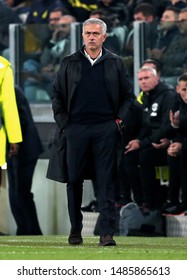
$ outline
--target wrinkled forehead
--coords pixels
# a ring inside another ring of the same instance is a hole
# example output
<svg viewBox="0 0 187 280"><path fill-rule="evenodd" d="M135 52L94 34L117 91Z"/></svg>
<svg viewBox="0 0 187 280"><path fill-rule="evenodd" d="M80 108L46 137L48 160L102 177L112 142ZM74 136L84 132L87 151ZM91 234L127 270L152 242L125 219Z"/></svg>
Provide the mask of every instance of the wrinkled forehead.
<svg viewBox="0 0 187 280"><path fill-rule="evenodd" d="M98 31L102 31L102 26L100 24L92 23L88 23L84 25L83 31L85 32L85 30L88 31L97 30Z"/></svg>

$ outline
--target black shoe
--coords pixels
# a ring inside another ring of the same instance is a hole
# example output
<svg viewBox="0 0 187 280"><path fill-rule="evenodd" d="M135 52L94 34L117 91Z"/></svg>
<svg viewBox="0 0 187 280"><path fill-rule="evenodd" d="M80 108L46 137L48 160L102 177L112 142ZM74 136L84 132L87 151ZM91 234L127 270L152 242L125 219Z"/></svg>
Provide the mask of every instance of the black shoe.
<svg viewBox="0 0 187 280"><path fill-rule="evenodd" d="M111 235L103 235L105 236L101 236L100 239L100 243L98 243L102 246L116 246L116 243Z"/></svg>
<svg viewBox="0 0 187 280"><path fill-rule="evenodd" d="M69 244L72 245L82 245L83 244L83 240L81 234L82 233L70 233L68 240Z"/></svg>
<svg viewBox="0 0 187 280"><path fill-rule="evenodd" d="M90 202L87 206L81 207L81 210L84 212L98 212L97 201L94 200Z"/></svg>
<svg viewBox="0 0 187 280"><path fill-rule="evenodd" d="M164 214L169 215L182 215L186 214L187 208L187 206L185 204L181 203L179 203L179 204L170 208L166 210Z"/></svg>
<svg viewBox="0 0 187 280"><path fill-rule="evenodd" d="M167 213L167 211L171 211L175 209L175 208L178 204L179 203L170 202L172 201L168 201L162 205L160 209L160 212L163 214Z"/></svg>

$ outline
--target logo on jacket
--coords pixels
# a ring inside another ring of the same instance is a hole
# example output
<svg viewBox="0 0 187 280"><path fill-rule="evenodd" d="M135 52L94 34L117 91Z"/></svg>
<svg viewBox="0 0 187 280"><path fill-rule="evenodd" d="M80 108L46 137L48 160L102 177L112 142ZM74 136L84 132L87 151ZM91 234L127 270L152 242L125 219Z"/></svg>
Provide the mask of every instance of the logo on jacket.
<svg viewBox="0 0 187 280"><path fill-rule="evenodd" d="M158 107L158 103L155 103L153 104L151 110L152 108L152 111L150 115L153 116L157 116Z"/></svg>

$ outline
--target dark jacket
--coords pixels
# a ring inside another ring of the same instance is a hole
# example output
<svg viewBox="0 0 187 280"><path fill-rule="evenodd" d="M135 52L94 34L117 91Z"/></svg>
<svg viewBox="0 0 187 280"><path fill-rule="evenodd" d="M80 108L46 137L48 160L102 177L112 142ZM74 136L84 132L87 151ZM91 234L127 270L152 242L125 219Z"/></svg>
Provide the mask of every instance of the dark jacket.
<svg viewBox="0 0 187 280"><path fill-rule="evenodd" d="M83 55L83 51L81 50L68 57L64 58L59 69L53 90L53 93L51 97L52 101L52 106L55 120L60 130L63 130L68 121L68 112L70 112L72 100L81 79L82 66L81 61L81 56ZM114 118L121 118L125 123L132 103L130 92L132 87L129 78L128 73L122 58L112 53L105 49L103 49L104 54L99 60L104 62L104 71L106 88L110 99L113 106L113 112Z"/></svg>
<svg viewBox="0 0 187 280"><path fill-rule="evenodd" d="M170 132L169 137L172 142L178 142L182 143L182 149L183 151L187 151L187 104L185 103L184 102L180 96L181 95L176 94L176 101L173 108L172 109L173 112L179 111L179 128L174 128L170 126Z"/></svg>
<svg viewBox="0 0 187 280"><path fill-rule="evenodd" d="M134 100L132 108L130 111L130 116L129 116L127 125L124 130L123 149L132 139L136 139L137 135L139 135L140 132L142 127L143 115L143 110L141 104L135 100Z"/></svg>
<svg viewBox="0 0 187 280"><path fill-rule="evenodd" d="M167 48L168 48L171 43L173 39L179 32L178 28L175 25L174 27L170 29L165 33L161 31L160 32L160 39L158 39L158 41L155 47L159 49L163 49L164 47L164 52L165 52Z"/></svg>
<svg viewBox="0 0 187 280"><path fill-rule="evenodd" d="M47 174L47 178L60 181L65 183L67 180L67 174L66 165L64 164L65 160L61 158L64 157L66 153L66 147L65 138L63 134L63 130L67 123L68 123L69 113L71 109L72 101L81 78L82 67L81 58L83 54L83 49L63 59L54 84L53 93L51 97L52 101L52 106L54 114L54 117L58 127L52 147L50 160ZM103 55L97 63L104 62L104 71L106 88L113 108L113 115L114 119L119 118L126 122L127 122L132 104L131 91L131 84L129 81L128 73L123 61L120 57L103 48ZM62 164L59 170L59 168L58 164ZM58 168L60 173L61 174L57 174Z"/></svg>
<svg viewBox="0 0 187 280"><path fill-rule="evenodd" d="M20 120L22 132L23 140L23 142L19 144L20 148L19 147L19 152L17 156L21 162L26 163L33 160L37 159L42 152L44 151L43 148L38 132L33 120L30 108L28 102L26 98L19 87L15 87L16 98L18 109Z"/></svg>
<svg viewBox="0 0 187 280"><path fill-rule="evenodd" d="M143 125L140 133L137 138L141 141L141 147L143 148L149 145L153 142L158 144L162 138L167 138L167 129L170 124L169 116L169 112L173 106L175 99L176 94L174 89L165 83L160 81L156 87L147 94L143 93L142 103L143 111L144 111L143 116Z"/></svg>
<svg viewBox="0 0 187 280"><path fill-rule="evenodd" d="M187 38L187 34L186 32L184 33L180 33L176 35L173 39L165 52L160 60L163 66L161 71L163 77L166 76L178 76L182 74L180 73L183 73L185 65L187 59L186 52Z"/></svg>
<svg viewBox="0 0 187 280"><path fill-rule="evenodd" d="M187 151L187 104L182 101L180 104L179 111L180 112L179 119L179 131L181 138L182 145L182 149L183 151Z"/></svg>

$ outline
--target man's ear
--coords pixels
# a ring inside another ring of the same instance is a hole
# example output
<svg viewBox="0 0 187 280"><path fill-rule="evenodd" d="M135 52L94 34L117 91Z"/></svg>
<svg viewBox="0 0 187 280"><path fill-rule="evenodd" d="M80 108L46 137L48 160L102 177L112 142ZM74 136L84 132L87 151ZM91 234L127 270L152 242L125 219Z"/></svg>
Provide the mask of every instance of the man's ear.
<svg viewBox="0 0 187 280"><path fill-rule="evenodd" d="M179 95L179 87L180 86L176 85L176 91Z"/></svg>
<svg viewBox="0 0 187 280"><path fill-rule="evenodd" d="M107 37L107 34L106 34L104 35L103 36L103 41L104 43Z"/></svg>

